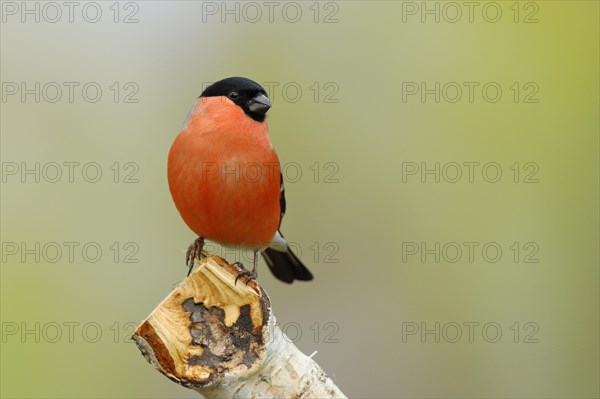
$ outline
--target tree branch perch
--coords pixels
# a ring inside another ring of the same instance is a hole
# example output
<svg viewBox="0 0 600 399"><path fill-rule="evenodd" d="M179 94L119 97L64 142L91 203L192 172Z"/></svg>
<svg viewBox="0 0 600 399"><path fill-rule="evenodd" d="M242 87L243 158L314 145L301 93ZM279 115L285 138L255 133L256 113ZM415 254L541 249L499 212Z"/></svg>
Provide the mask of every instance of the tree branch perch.
<svg viewBox="0 0 600 399"><path fill-rule="evenodd" d="M276 324L266 292L252 280L247 286L243 278L234 283L240 269L217 256L202 259L199 268L181 283L150 315L134 332L133 338L143 355L150 363L174 382L198 392L207 397L222 398L286 397L295 398L346 398L342 392L313 359L305 355L287 338Z"/></svg>

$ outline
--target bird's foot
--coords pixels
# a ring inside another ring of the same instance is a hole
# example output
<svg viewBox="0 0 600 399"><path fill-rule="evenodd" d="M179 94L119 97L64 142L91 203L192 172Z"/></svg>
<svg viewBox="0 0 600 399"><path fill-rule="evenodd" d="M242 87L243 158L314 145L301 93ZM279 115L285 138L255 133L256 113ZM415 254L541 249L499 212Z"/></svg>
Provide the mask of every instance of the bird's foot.
<svg viewBox="0 0 600 399"><path fill-rule="evenodd" d="M191 272L194 265L195 258L201 259L207 255L203 252L204 242L205 244L203 237L198 237L195 241L190 244L187 250L186 255L186 264L189 268L188 275L189 276Z"/></svg>
<svg viewBox="0 0 600 399"><path fill-rule="evenodd" d="M239 279L244 276L246 277L246 285L251 281L256 279L257 278L257 274L255 270L252 271L245 269L243 263L239 262L234 262L233 265L238 267L242 269L238 274L235 280L234 285L236 285L238 280Z"/></svg>

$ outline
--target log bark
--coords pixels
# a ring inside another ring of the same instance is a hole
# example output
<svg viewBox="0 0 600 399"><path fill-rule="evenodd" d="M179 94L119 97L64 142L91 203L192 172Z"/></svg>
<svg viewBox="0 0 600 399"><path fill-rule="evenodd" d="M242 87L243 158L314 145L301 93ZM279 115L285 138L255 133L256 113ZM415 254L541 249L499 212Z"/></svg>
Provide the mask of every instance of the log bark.
<svg viewBox="0 0 600 399"><path fill-rule="evenodd" d="M244 276L234 283L240 269L217 256L202 259L199 267L165 298L150 315L134 332L133 338L146 360L171 380L211 398L277 398L345 398L344 394L313 359L303 354L284 334L276 324L268 295L254 280L247 284Z"/></svg>

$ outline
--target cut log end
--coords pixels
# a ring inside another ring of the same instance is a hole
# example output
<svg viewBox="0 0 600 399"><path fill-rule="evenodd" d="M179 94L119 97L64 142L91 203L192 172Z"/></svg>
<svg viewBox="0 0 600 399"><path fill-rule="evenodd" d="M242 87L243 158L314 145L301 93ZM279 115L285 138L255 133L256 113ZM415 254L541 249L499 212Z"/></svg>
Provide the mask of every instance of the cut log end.
<svg viewBox="0 0 600 399"><path fill-rule="evenodd" d="M249 397L274 397L312 398L346 397L312 358L305 355L290 341L276 325L267 294L254 280L247 283L243 277L235 283L240 270L219 257L209 257L202 260L198 269L177 286L173 292L166 298L134 332L133 338L145 358L167 377L181 385L195 390L207 396L216 398Z"/></svg>
<svg viewBox="0 0 600 399"><path fill-rule="evenodd" d="M245 277L234 282L240 270L219 257L204 258L199 267L174 290L134 332L133 338L148 361L172 380L190 388L204 387L217 383L229 374L242 376L253 371L264 355L264 342L270 311L269 298L253 280L246 284Z"/></svg>

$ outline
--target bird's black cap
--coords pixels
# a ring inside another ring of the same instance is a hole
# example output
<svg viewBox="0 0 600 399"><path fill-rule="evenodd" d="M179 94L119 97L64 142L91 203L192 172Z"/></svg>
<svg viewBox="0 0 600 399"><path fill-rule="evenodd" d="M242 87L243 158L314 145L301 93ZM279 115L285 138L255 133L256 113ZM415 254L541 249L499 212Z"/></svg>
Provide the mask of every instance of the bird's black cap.
<svg viewBox="0 0 600 399"><path fill-rule="evenodd" d="M256 121L260 122L265 121L266 113L271 106L267 93L263 87L255 81L241 77L231 77L216 82L206 88L202 93L200 97L206 97L225 96L242 108L247 115Z"/></svg>

